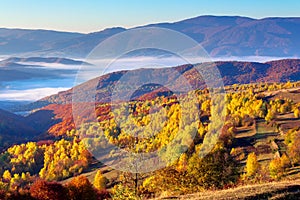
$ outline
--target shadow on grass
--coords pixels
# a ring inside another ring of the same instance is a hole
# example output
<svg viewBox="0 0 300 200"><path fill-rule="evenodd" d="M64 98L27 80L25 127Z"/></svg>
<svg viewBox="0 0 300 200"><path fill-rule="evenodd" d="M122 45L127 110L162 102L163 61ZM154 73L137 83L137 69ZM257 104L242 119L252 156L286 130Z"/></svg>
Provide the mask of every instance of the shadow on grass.
<svg viewBox="0 0 300 200"><path fill-rule="evenodd" d="M242 198L245 200L249 200L266 199L271 199L269 198L276 199L294 199L292 200L299 199L300 197L300 185L295 185L291 186L287 186L286 188L276 190L276 191L267 192L253 195L248 197Z"/></svg>
<svg viewBox="0 0 300 200"><path fill-rule="evenodd" d="M258 133L254 136L252 137L255 137L256 140L261 139L265 139L269 137L273 137L278 136L278 133L274 132L273 133L267 132L261 132L259 133Z"/></svg>

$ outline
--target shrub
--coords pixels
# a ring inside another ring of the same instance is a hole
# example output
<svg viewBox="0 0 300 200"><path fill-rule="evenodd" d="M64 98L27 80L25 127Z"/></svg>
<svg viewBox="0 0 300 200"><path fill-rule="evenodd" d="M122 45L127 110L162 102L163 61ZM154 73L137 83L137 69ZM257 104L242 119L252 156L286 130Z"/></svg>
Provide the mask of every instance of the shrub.
<svg viewBox="0 0 300 200"><path fill-rule="evenodd" d="M34 182L30 189L30 193L32 197L33 197L37 200L65 200L69 197L67 195L67 191L61 184L54 182L47 182L43 180L36 180L38 181Z"/></svg>

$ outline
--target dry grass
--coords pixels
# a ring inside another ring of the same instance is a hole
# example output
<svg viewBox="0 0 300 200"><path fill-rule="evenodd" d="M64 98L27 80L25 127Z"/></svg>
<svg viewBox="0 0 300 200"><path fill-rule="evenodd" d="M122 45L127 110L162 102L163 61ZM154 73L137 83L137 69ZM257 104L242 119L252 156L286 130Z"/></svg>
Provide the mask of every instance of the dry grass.
<svg viewBox="0 0 300 200"><path fill-rule="evenodd" d="M275 91L267 92L263 92L264 95L270 97L271 100L275 100L276 98L281 99L287 98L292 100L296 103L300 102L300 88L298 87L296 88L284 89Z"/></svg>
<svg viewBox="0 0 300 200"><path fill-rule="evenodd" d="M118 171L111 168L107 166L104 166L98 167L97 166L89 172L83 173L80 175L86 176L92 184L94 181L94 179L96 174L99 168L100 171L101 169L102 174L109 180L108 188L109 187L115 182L119 175ZM72 177L71 177L67 179L60 182L60 183L65 184L66 184L72 180L74 178Z"/></svg>
<svg viewBox="0 0 300 200"><path fill-rule="evenodd" d="M235 188L223 190L215 191L209 191L181 196L166 197L162 198L156 198L159 199L177 199L206 200L210 200L217 199L215 200L244 199L273 199L300 199L300 180L294 180L292 181L272 182L270 183L242 186Z"/></svg>
<svg viewBox="0 0 300 200"><path fill-rule="evenodd" d="M253 127L238 127L237 130L237 134L236 132L235 138L244 138L253 137L256 133L255 128Z"/></svg>

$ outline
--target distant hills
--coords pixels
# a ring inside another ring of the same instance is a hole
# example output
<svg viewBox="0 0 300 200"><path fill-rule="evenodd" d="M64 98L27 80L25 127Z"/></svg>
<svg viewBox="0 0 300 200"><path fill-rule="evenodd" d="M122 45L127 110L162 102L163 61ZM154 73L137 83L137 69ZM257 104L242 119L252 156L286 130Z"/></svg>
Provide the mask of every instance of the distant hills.
<svg viewBox="0 0 300 200"><path fill-rule="evenodd" d="M92 64L82 61L64 58L54 57L32 57L24 58L16 57L13 57L0 61L0 87L2 82L8 81L27 80L37 78L49 79L50 78L57 78L62 76L65 74L73 74L77 73L75 69L60 69L58 65L70 65L75 66L86 65L90 65ZM46 64L57 64L55 69L48 68Z"/></svg>
<svg viewBox="0 0 300 200"><path fill-rule="evenodd" d="M241 84L264 82L275 82L300 81L300 59L283 59L285 60L280 60L262 63L256 62L221 61L212 64L219 69L220 74L223 79L224 85ZM38 101L22 107L24 109L35 109L50 104L68 104L72 103L73 90L80 91L82 96L88 95L91 90L96 90L95 102L110 102L110 98L115 85L127 71L123 71L115 72L107 74L84 83L71 89L42 99ZM134 74L142 72L145 77L150 74L155 75L156 73L158 77L167 77L168 80L164 86L167 87L171 84L176 88L180 88L183 83L181 81L177 74L178 73L187 78L193 89L201 88L205 88L205 82L197 72L192 65L185 65L169 68L147 69L139 69L130 71ZM161 95L165 95L169 92L157 85L146 85L138 89L140 90L131 98L137 99L140 98L144 98L148 95L152 96ZM132 80L129 82L138 84L143 82L144 77L135 76L136 80ZM205 66L209 63L204 63L198 66L201 68ZM129 95L127 92L125 86L124 91L124 95ZM25 110L17 110L21 112Z"/></svg>
<svg viewBox="0 0 300 200"><path fill-rule="evenodd" d="M13 143L23 142L27 140L31 139L36 136L40 133L36 128L28 124L28 120L24 117L10 113L6 111L0 109L0 151L4 150L2 149L9 146Z"/></svg>
<svg viewBox="0 0 300 200"><path fill-rule="evenodd" d="M53 57L29 57L25 58L15 57L10 57L10 58L3 60L0 63L0 65L3 65L11 63L38 63L58 64L71 65L90 65L92 64L82 61L65 58Z"/></svg>
<svg viewBox="0 0 300 200"><path fill-rule="evenodd" d="M74 127L72 116L72 96L74 90L78 91L80 95L84 97L89 94L92 90L96 90L95 102L109 102L115 85L127 71L120 71L107 74L84 83L66 91L60 92L57 94L46 97L36 102L26 105L18 106L9 109L15 112L28 111L37 109L39 110L26 117L20 117L2 110L0 110L0 138L6 138L8 134L12 134L16 136L16 140L22 138L35 137L43 133L48 132L53 135L59 135L63 134L69 129ZM219 70L225 85L254 83L265 82L273 82L300 81L300 59L287 59L262 63L256 62L236 62L238 61L215 62L214 64ZM172 95L172 91L167 89L172 83L175 88L180 88L183 80L179 78L178 73L182 76L186 77L193 89L201 88L205 88L205 83L192 64L169 68L145 69L139 69L130 71L134 74L142 73L146 76L150 74L167 77L165 85L148 84L140 87L133 95L127 97L131 99L151 99L157 96L165 96ZM132 76L131 84L140 84L145 77ZM131 95L125 86L123 93L126 95ZM207 66L208 63L204 63L199 66Z"/></svg>
<svg viewBox="0 0 300 200"><path fill-rule="evenodd" d="M287 59L285 60L281 60L263 63L253 62L241 62L235 61L215 62L213 65L217 67L224 82L224 85L241 84L264 82L273 82L300 81L300 59ZM144 70L143 75L146 76L150 74L157 74L158 77L167 77L169 78L165 86L171 88L169 84L177 84L176 88L180 88L183 84L180 79L176 74L178 72L189 81L193 89L203 88L205 83L202 77L197 72L192 65L185 65L171 68L148 69L142 69L134 70L133 73L142 70ZM76 91L81 91L87 94L96 86L97 94L95 98L95 102L109 102L111 94L115 85L127 71L126 70L108 74L92 80L80 85L75 88ZM45 101L64 104L72 102L72 95L73 89L42 99ZM160 86L153 86L150 90L146 88L140 88L140 93L131 98L139 98L146 94L157 90L157 91L162 92ZM130 80L130 84L134 83L138 84L143 82L144 77L135 76L136 80ZM199 65L199 68L206 66L207 62ZM127 94L125 90L123 94Z"/></svg>
<svg viewBox="0 0 300 200"><path fill-rule="evenodd" d="M34 52L48 49L52 47L54 43L64 40L74 39L84 34L76 33L62 32L47 30L34 30L16 29L12 29L0 28L0 54L7 55L22 53Z"/></svg>
<svg viewBox="0 0 300 200"><path fill-rule="evenodd" d="M274 18L254 19L245 17L231 16L201 16L172 23L160 23L147 25L142 27L156 27L167 28L178 31L187 35L201 44L210 55L214 57L233 56L265 56L288 57L297 57L300 53L299 49L300 43L300 18L296 17L292 18ZM19 54L45 56L74 57L85 57L94 47L107 38L118 33L126 31L124 28L110 28L102 31L86 34L38 30L0 29L0 54Z"/></svg>

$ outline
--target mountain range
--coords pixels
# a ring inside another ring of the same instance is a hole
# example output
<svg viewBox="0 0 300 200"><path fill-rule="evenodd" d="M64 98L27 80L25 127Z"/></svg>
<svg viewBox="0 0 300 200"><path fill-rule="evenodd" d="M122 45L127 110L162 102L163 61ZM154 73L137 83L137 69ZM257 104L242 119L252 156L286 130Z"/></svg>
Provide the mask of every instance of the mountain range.
<svg viewBox="0 0 300 200"><path fill-rule="evenodd" d="M28 57L24 58L18 57L10 57L0 62L0 66L6 66L7 64L14 63L19 63L32 64L32 63L36 64L43 63L54 64L73 65L92 65L88 63L83 61L75 60L66 58L52 57Z"/></svg>
<svg viewBox="0 0 300 200"><path fill-rule="evenodd" d="M0 151L9 146L13 143L23 142L29 139L31 139L35 136L41 133L34 127L28 124L28 120L24 117L17 115L11 113L4 110L0 109Z"/></svg>
<svg viewBox="0 0 300 200"><path fill-rule="evenodd" d="M300 59L286 59L284 60L280 60L262 63L256 62L221 61L213 63L219 70L225 86L235 84L242 84L264 82L275 82L298 81L300 80ZM30 104L18 106L11 110L15 112L27 111L39 109L50 104L64 105L73 103L72 102L73 91L79 91L81 96L85 96L94 89L96 94L95 98L95 102L110 102L113 89L118 82L128 71L124 70L124 71L113 72L93 79L66 91L60 92L57 94L49 96ZM146 76L152 74L153 76L158 75L161 77L169 77L164 86L152 84L152 85L147 84L140 87L138 92L129 98L137 99L149 96L164 95L169 94L164 88L173 84L173 88L180 88L183 80L178 77L178 73L187 78L193 89L204 88L205 84L204 81L192 65L183 65L170 68L142 69L132 70L131 73L142 73ZM139 84L144 77L132 76L130 84ZM207 65L207 63L203 63L197 67L199 67ZM123 93L129 95L128 91L125 89Z"/></svg>
<svg viewBox="0 0 300 200"><path fill-rule="evenodd" d="M299 56L300 37L298 37L300 32L300 17L286 18L273 18L255 19L246 17L232 16L200 16L172 23L165 23L151 24L133 28L152 27L168 28L185 34L200 43L209 54L213 57L236 56L265 56L288 57L295 57ZM51 31L43 30L0 29L0 54L6 55L13 54L31 56L45 56L74 57L86 57L92 49L96 47L102 41L114 35L129 30L121 27L115 27L87 34Z"/></svg>
<svg viewBox="0 0 300 200"><path fill-rule="evenodd" d="M97 32L87 34L42 30L0 29L0 54L10 58L0 61L0 86L4 88L7 82L14 82L18 87L24 83L19 81L37 79L38 84L50 79L54 82L59 82L67 75L76 74L76 68L67 68L72 66L91 65L86 62L70 58L83 58L102 41L114 35L129 30L121 27L116 27ZM300 43L300 18L272 18L256 19L234 16L227 17L219 16L201 16L172 23L161 23L132 28L155 27L171 29L185 34L201 44L212 57L251 56L298 57L300 53L299 49ZM12 112L25 112L34 110L36 111L25 118L0 109L0 146L5 147L10 143L19 142L37 137L42 134L47 132L51 135L60 135L74 127L72 116L72 96L74 90L80 91L79 96L86 96L89 91L96 89L95 102L110 102L113 89L117 83L128 70L109 73L86 82L71 89L44 98L33 103L28 104L0 106L2 109L6 109ZM221 61L210 63L217 67L225 85L266 82L300 81L300 59L282 59L268 62L255 62ZM129 99L150 99L156 96L162 96L172 95L172 91L166 89L172 87L179 88L183 84L182 80L178 77L178 73L184 77L188 77L189 83L193 89L205 88L205 82L199 75L192 64L168 68L144 69L130 70L134 74L142 73L146 76L153 74L158 76L167 77L165 84L149 84L141 86L132 96L127 96L131 93L126 86L123 92ZM142 77L134 76L132 85L141 83ZM141 54L156 55L153 51L144 50ZM209 63L202 63L199 67L203 67ZM46 67L55 64L56 68ZM59 69L63 65L68 67Z"/></svg>
<svg viewBox="0 0 300 200"><path fill-rule="evenodd" d="M28 80L37 79L45 79L58 78L63 76L66 74L76 74L76 69L63 69L65 68L60 69L60 66L66 65L67 66L76 66L87 65L91 66L91 64L83 61L76 60L64 58L54 57L49 57L45 58L41 57L29 57L25 58L15 57L10 57L10 58L0 61L0 86L8 81ZM55 65L56 68L47 67L48 63L49 64Z"/></svg>
<svg viewBox="0 0 300 200"><path fill-rule="evenodd" d="M110 102L113 90L118 82L128 71L123 71L113 72L91 80L66 91L60 92L57 94L49 96L30 104L17 106L13 108L10 105L8 110L18 112L35 110L36 111L26 117L22 117L0 109L0 141L8 141L2 146L6 146L13 142L17 142L38 137L42 134L47 133L51 135L61 135L75 127L72 114L72 98L74 90L78 92L79 97L84 97L94 90L96 91L95 102ZM241 84L265 82L275 82L300 81L300 59L286 59L262 63L256 62L223 61L212 63L218 68L223 79L224 85ZM150 74L168 78L165 85L153 84L142 85L135 93L128 97L135 100L144 99L152 99L157 96L165 96L172 95L174 91L167 89L172 87L171 84L176 88L180 88L183 83L178 74L187 78L192 89L205 88L205 83L193 65L183 65L178 67L149 69L140 69L132 70L133 75L130 84L134 83L139 84L145 77L133 76L136 74L142 73L146 76ZM105 107L104 110L100 110L99 116L105 117L107 110ZM123 94L130 95L129 89L124 89ZM197 67L204 67L209 63L203 63ZM15 135L12 138L10 134Z"/></svg>
<svg viewBox="0 0 300 200"><path fill-rule="evenodd" d="M204 69L208 64L213 65L218 68L219 71L225 85L242 84L265 82L275 82L298 81L300 80L300 59L286 59L282 60L272 61L263 63L255 62L223 61L220 61L212 63L203 63L196 66ZM73 91L79 91L84 96L94 89L96 89L95 102L110 102L110 97L115 86L118 82L128 71L124 70L107 74L84 83L69 90L44 98L36 103L45 102L59 104L67 104L72 103L72 99ZM166 82L164 87L175 88L179 88L183 85L182 81L188 80L194 90L195 89L206 87L204 81L200 74L196 71L193 65L184 65L170 68L143 69L132 70L130 73L132 74L130 84L139 84L148 76L166 77ZM161 93L162 86L158 86L154 84L149 89L149 84L139 88L139 93L130 98L139 98L146 94L156 91L160 91ZM124 91L124 95L129 95L127 89L125 86ZM178 74L178 73L187 78L182 80ZM137 75L142 73L145 77L137 76Z"/></svg>

